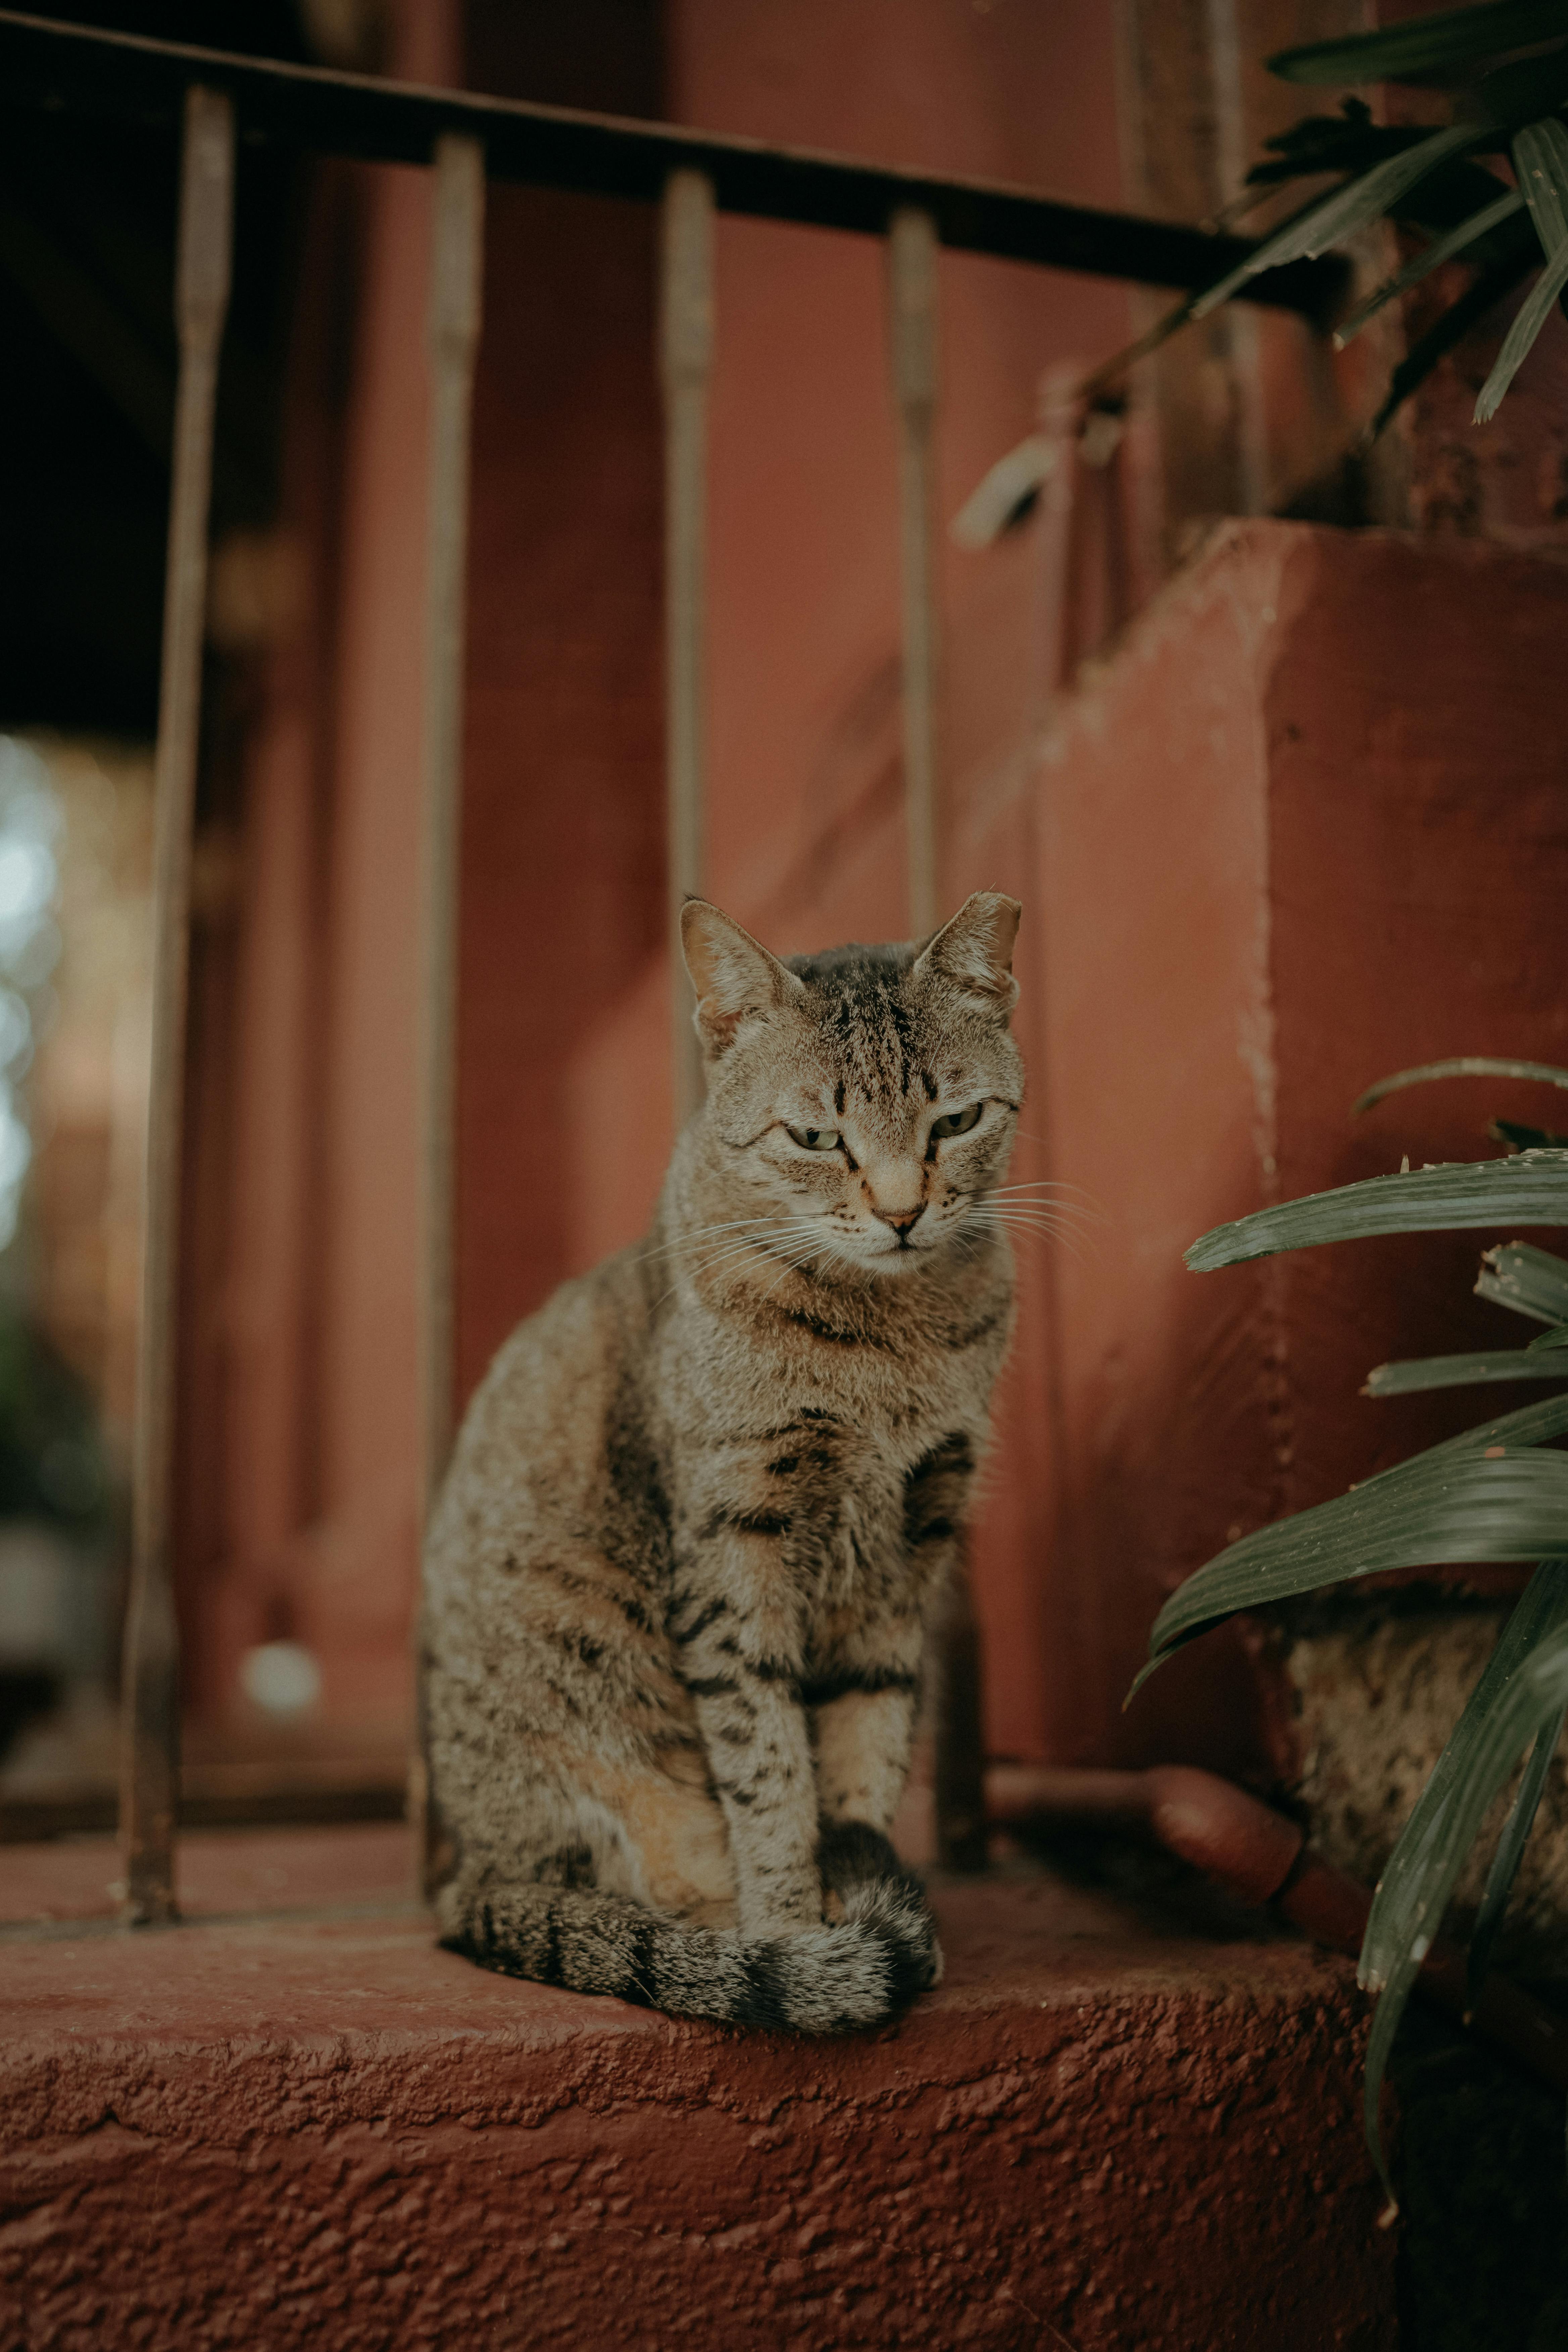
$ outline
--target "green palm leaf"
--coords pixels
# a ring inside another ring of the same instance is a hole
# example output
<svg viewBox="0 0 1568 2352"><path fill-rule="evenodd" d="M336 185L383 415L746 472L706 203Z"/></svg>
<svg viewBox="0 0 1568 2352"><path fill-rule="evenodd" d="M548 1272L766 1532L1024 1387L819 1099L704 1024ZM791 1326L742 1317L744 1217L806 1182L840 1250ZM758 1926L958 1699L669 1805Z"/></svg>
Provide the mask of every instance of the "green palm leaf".
<svg viewBox="0 0 1568 2352"><path fill-rule="evenodd" d="M1365 2103L1367 2142L1387 2184L1378 2117L1381 2085L1403 2008L1439 1926L1455 1883L1491 1803L1523 1754L1568 1700L1568 1574L1562 1559L1544 1560L1511 1616L1401 1836L1375 1894L1361 1957L1360 1981L1370 1990L1383 1990L1368 2050Z"/></svg>
<svg viewBox="0 0 1568 2352"><path fill-rule="evenodd" d="M1489 422L1568 280L1568 127L1552 118L1521 129L1512 144L1516 172L1546 257L1546 265L1515 317L1475 405L1475 422Z"/></svg>
<svg viewBox="0 0 1568 2352"><path fill-rule="evenodd" d="M1568 34L1568 6L1561 0L1491 0L1491 4L1429 16L1384 30L1291 47L1268 58L1268 68L1279 77L1298 83L1340 86L1423 78L1450 71Z"/></svg>
<svg viewBox="0 0 1568 2352"><path fill-rule="evenodd" d="M1485 126L1463 122L1432 133L1415 146L1392 155L1310 206L1253 248L1245 262L1194 300L1189 316L1201 320L1261 271L1292 260L1321 255L1384 215L1406 192L1449 158L1484 142L1493 135Z"/></svg>
<svg viewBox="0 0 1568 2352"><path fill-rule="evenodd" d="M1462 252L1524 208L1524 198L1516 192L1505 192L1497 201L1436 239L1420 254L1386 279L1334 332L1334 347L1343 350L1389 300L1420 281L1445 262Z"/></svg>
<svg viewBox="0 0 1568 2352"><path fill-rule="evenodd" d="M1517 127L1540 121L1557 111L1568 96L1568 51L1560 47L1549 53L1513 59L1487 73L1476 87L1475 96L1480 111L1500 127Z"/></svg>
<svg viewBox="0 0 1568 2352"><path fill-rule="evenodd" d="M1540 1803L1545 1790L1550 1766L1560 1740L1568 1709L1559 1709L1538 1733L1492 1862L1467 1955L1467 2004L1473 2009L1489 1963L1490 1954Z"/></svg>
<svg viewBox="0 0 1568 2352"><path fill-rule="evenodd" d="M1568 1150L1531 1150L1501 1160L1448 1163L1403 1174L1377 1177L1265 1209L1212 1230L1189 1247L1184 1261L1194 1271L1205 1271L1299 1247L1384 1234L1521 1223L1530 1224L1568 1223Z"/></svg>
<svg viewBox="0 0 1568 2352"><path fill-rule="evenodd" d="M1554 1326L1568 1323L1568 1262L1533 1245L1515 1241L1484 1253L1475 1294L1524 1316Z"/></svg>
<svg viewBox="0 0 1568 2352"><path fill-rule="evenodd" d="M1453 1077L1484 1076L1536 1080L1568 1089L1568 1070L1553 1066L1510 1057L1460 1056L1401 1070L1366 1089L1352 1105L1352 1113L1361 1114L1395 1091L1415 1085Z"/></svg>
<svg viewBox="0 0 1568 2352"><path fill-rule="evenodd" d="M1533 1451L1568 1433L1568 1396L1556 1395L1477 1426L1329 1501L1242 1538L1187 1579L1159 1612L1134 1691L1173 1650L1226 1616L1333 1582L1417 1566L1533 1559L1542 1563L1504 1631L1396 1844L1373 1901L1361 1960L1361 1982L1381 1994L1366 2056L1365 2130L1381 2177L1389 2183L1378 2122L1381 2090L1402 2012L1490 1804L1526 1755L1529 1759L1490 1865L1468 1964L1472 2000L1487 1966L1568 1711L1568 1454ZM1197 1270L1359 1235L1482 1226L1507 1221L1568 1224L1568 1151L1554 1140L1508 1160L1444 1165L1373 1179L1272 1208L1213 1230L1186 1254ZM1568 1377L1568 1260L1516 1239L1488 1251L1476 1288L1481 1295L1550 1327L1528 1346L1386 1364L1370 1374L1365 1392L1381 1397L1465 1383ZM1543 238L1558 236L1568 256L1568 130L1540 127L1542 137L1521 137L1521 155L1544 175L1531 212ZM1568 1087L1568 1071L1542 1064L1465 1056L1398 1073L1362 1097L1361 1109L1405 1086L1453 1076L1497 1075Z"/></svg>
<svg viewBox="0 0 1568 2352"><path fill-rule="evenodd" d="M1534 1343L1524 1349L1475 1352L1390 1362L1370 1371L1363 1393L1376 1399L1459 1386L1520 1380L1568 1379L1568 1352L1544 1350Z"/></svg>
<svg viewBox="0 0 1568 2352"><path fill-rule="evenodd" d="M1523 248L1486 268L1472 286L1436 320L1394 369L1386 395L1366 430L1363 446L1374 443L1401 404L1427 379L1447 352L1462 341L1466 334L1517 288L1534 265L1534 252Z"/></svg>
<svg viewBox="0 0 1568 2352"><path fill-rule="evenodd" d="M1373 1482L1243 1538L1189 1578L1159 1612L1151 1633L1151 1656L1133 1685L1134 1692L1170 1652L1224 1617L1334 1583L1409 1568L1536 1560L1557 1547L1568 1547L1568 1457L1558 1454L1508 1455L1437 1465L1429 1453L1381 1476L1398 1485L1374 1495Z"/></svg>

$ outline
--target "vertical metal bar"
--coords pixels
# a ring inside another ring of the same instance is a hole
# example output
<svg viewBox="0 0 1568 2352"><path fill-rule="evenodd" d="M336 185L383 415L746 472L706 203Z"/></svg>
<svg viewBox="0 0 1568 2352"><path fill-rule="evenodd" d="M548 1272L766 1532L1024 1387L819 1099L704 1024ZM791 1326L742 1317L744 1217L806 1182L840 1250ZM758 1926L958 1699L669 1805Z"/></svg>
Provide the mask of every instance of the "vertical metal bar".
<svg viewBox="0 0 1568 2352"><path fill-rule="evenodd" d="M422 1139L421 1460L422 1511L427 1518L447 1465L453 1436L455 1355L455 1129L457 1108L457 1003L460 877L466 596L472 396L481 313L486 183L483 146L472 138L447 135L437 143L428 335L431 374L423 743L422 971L420 1054ZM410 1811L419 1883L429 1891L439 1831L429 1789L422 1666L416 1655L416 1743L410 1767Z"/></svg>
<svg viewBox="0 0 1568 2352"><path fill-rule="evenodd" d="M1082 482L1080 442L1085 415L1081 365L1074 363L1047 370L1038 383L1037 425L1056 460L1043 483L1037 530L1034 727L1041 728L1072 676L1078 582L1073 566ZM1054 1247L1040 1251L1033 1346L1019 1352L1025 1409L1045 1433L1045 1444L1034 1464L1031 1523L1049 1564L1044 1572L1047 1594L1061 1600L1059 1558L1072 1559L1059 1252ZM1037 1181L1058 1178L1057 1129L1052 1106L1050 967L1043 943L1037 941L1034 981L1026 1008L1029 1029L1026 1049L1032 1134L1020 1139L1022 1171ZM1026 797L1024 815L1028 874L1042 877L1050 770Z"/></svg>
<svg viewBox="0 0 1568 2352"><path fill-rule="evenodd" d="M937 234L930 215L906 207L894 215L889 226L888 258L892 378L898 414L903 633L903 731L910 923L916 939L933 929L938 919L939 814L936 702L937 635L933 562L933 442L937 397L936 287Z"/></svg>
<svg viewBox="0 0 1568 2352"><path fill-rule="evenodd" d="M1044 484L1040 503L1038 535L1041 593L1039 658L1040 718L1070 681L1073 670L1075 589L1074 553L1080 494L1080 441L1085 414L1079 368L1070 366L1049 369L1039 381L1037 415L1039 433L1055 450L1055 462Z"/></svg>
<svg viewBox="0 0 1568 2352"><path fill-rule="evenodd" d="M198 745L215 409L219 347L230 289L235 121L228 98L195 85L186 96L175 292L180 361L174 444L154 796L152 1050L133 1477L132 1559L124 1644L121 1803L124 1920L137 1926L175 1916L174 1852L179 1749L179 1648L173 1585L173 1485L191 844Z"/></svg>
<svg viewBox="0 0 1568 2352"><path fill-rule="evenodd" d="M937 234L929 214L905 207L889 223L888 267L891 374L898 419L903 635L903 726L910 920L916 940L931 931L938 923L941 856L937 698L938 641L934 539L934 446L937 404ZM949 1869L978 1869L985 1861L980 1644L966 1564L957 1561L931 1640L935 1706L934 1804L938 1860Z"/></svg>
<svg viewBox="0 0 1568 2352"><path fill-rule="evenodd" d="M677 1132L700 1103L703 1088L700 1055L690 1016L689 990L679 951L679 917L685 898L703 885L705 771L705 574L707 402L713 346L713 186L703 173L679 170L667 183L663 216L660 356L666 421L666 630L667 855L671 970L671 1036L674 1117Z"/></svg>

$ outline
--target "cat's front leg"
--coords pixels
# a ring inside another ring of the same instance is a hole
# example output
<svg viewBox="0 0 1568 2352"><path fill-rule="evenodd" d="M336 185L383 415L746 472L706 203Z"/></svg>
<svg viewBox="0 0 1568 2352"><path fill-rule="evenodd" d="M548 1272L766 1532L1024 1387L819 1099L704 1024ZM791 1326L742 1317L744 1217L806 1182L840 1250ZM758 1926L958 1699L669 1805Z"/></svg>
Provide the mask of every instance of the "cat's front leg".
<svg viewBox="0 0 1568 2352"><path fill-rule="evenodd" d="M729 1525L696 1545L679 1565L669 1629L682 1678L690 1696L730 1837L741 1929L749 1936L792 1935L822 1921L822 1892L816 1857L817 1799L805 1711L800 1696L802 1645L797 1610L790 1604L774 1532Z"/></svg>
<svg viewBox="0 0 1568 2352"><path fill-rule="evenodd" d="M888 1834L907 1776L919 1696L920 1621L915 1618L865 1629L871 1639L857 1645L858 1656L805 1685L812 1714L820 1812L818 1867L828 1918L857 1916L869 1901L890 1907L914 1985L921 1990L941 1979L942 1962L936 1930L918 1877L901 1864Z"/></svg>
<svg viewBox="0 0 1568 2352"><path fill-rule="evenodd" d="M904 1474L896 1563L884 1570L882 1593L839 1617L823 1650L810 1663L805 1694L811 1714L823 1823L859 1823L886 1834L896 1812L909 1770L928 1628L944 1593L962 1569L963 1536L975 1451L970 1433L955 1430L920 1456Z"/></svg>
<svg viewBox="0 0 1568 2352"><path fill-rule="evenodd" d="M920 1695L922 1628L918 1616L866 1627L849 1653L808 1676L804 1694L810 1713L821 1818L824 1823L859 1822L886 1833L897 1811L908 1774Z"/></svg>

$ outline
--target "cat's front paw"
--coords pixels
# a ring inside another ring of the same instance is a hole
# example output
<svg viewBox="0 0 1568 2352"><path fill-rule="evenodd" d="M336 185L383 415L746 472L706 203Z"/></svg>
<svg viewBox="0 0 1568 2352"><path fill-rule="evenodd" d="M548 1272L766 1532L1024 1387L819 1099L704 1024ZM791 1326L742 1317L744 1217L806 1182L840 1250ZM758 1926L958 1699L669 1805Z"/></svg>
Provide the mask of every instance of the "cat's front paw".
<svg viewBox="0 0 1568 2352"><path fill-rule="evenodd" d="M900 2003L941 1982L944 1965L935 1923L917 1877L903 1869L896 1874L859 1884L843 1898L846 1920L872 1927L885 1940L894 1958L897 1983L895 1999Z"/></svg>
<svg viewBox="0 0 1568 2352"><path fill-rule="evenodd" d="M818 1832L817 1865L822 1885L826 1916L843 1916L843 1906L853 1891L863 1885L903 1874L903 1866L888 1836L869 1824L857 1820L822 1821Z"/></svg>
<svg viewBox="0 0 1568 2352"><path fill-rule="evenodd" d="M819 1836L818 1855L826 1919L869 1920L889 1937L898 1956L901 1981L912 1991L925 1990L942 1980L944 1964L935 1926L918 1875L902 1864L887 1836L868 1824L850 1821L823 1824Z"/></svg>

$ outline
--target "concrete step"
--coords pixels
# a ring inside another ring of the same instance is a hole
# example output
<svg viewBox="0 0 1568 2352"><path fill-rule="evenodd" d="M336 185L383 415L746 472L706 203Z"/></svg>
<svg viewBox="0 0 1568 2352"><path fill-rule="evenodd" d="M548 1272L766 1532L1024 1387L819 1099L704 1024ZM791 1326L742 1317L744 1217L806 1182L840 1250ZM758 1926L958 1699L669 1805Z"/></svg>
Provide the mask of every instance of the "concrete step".
<svg viewBox="0 0 1568 2352"><path fill-rule="evenodd" d="M59 1910L114 1878L108 1843L0 1854L8 1910L30 1902L29 1922L0 1928L0 2342L33 2352L172 2352L518 2347L1068 2347L1071 2352L1384 2351L1394 2339L1392 2255L1357 2117L1365 2011L1347 1965L1288 1942L1208 1939L1137 1906L1039 1874L937 1886L948 1977L896 2027L830 2044L736 2033L490 1977L434 1947L426 1919L405 1902L402 1842L380 1830L236 1834L184 1865L210 1900L268 1874L274 1908L131 1934Z"/></svg>

